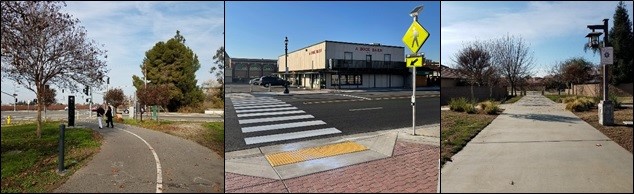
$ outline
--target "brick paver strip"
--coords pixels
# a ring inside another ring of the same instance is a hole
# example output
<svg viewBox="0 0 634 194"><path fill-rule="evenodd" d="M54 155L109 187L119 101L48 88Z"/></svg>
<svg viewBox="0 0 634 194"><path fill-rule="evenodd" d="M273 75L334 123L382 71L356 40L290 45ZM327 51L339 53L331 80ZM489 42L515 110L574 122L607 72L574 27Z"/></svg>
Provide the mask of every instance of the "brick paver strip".
<svg viewBox="0 0 634 194"><path fill-rule="evenodd" d="M409 193L414 192L436 192L438 172L439 147L430 145L411 143L401 141L397 141L395 145L393 156L385 159L377 160L336 169L312 174L300 177L284 180L284 182L288 188L284 188L284 184L280 181L276 180L226 173L226 192L287 192L287 190L293 193L318 192L405 192Z"/></svg>
<svg viewBox="0 0 634 194"><path fill-rule="evenodd" d="M225 172L225 188L228 193L231 190L236 190L247 187L251 187L268 183L276 182L277 180L265 178L258 177L248 176Z"/></svg>

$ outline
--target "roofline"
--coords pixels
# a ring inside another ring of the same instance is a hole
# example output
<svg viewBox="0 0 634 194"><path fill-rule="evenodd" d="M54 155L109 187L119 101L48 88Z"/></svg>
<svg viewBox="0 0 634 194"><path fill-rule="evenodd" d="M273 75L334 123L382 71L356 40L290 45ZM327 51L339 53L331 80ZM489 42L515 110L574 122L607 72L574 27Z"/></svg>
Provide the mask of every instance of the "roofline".
<svg viewBox="0 0 634 194"><path fill-rule="evenodd" d="M272 59L256 58L231 58L232 62L236 60L241 61L239 60L243 60L247 61L245 60L256 61L264 61L266 60L273 61L277 62L279 60L277 59Z"/></svg>
<svg viewBox="0 0 634 194"><path fill-rule="evenodd" d="M405 48L402 46L398 46L386 45L380 44L382 45L376 45L365 43L359 43L349 42L337 41L326 40L313 44L297 49L293 51L289 52L289 54L292 53L303 50L308 48L322 43L326 43L330 42L331 43L350 44L356 45L373 46L389 47L398 48ZM284 56L284 54L280 55L279 54L278 58Z"/></svg>

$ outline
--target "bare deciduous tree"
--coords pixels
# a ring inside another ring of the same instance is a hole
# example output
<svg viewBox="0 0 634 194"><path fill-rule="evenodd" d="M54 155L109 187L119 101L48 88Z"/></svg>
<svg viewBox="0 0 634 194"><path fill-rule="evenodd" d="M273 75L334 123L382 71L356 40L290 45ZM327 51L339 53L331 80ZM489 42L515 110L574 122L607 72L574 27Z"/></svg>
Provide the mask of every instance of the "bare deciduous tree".
<svg viewBox="0 0 634 194"><path fill-rule="evenodd" d="M550 70L549 71L549 75L545 77L546 85L547 88L554 89L552 88L557 89L558 93L558 95L561 95L561 89L565 88L566 87L566 83L563 77L563 73L562 71L563 67L563 63L556 63L556 65L552 66Z"/></svg>
<svg viewBox="0 0 634 194"><path fill-rule="evenodd" d="M516 37L507 35L493 41L491 49L492 57L492 63L503 77L507 80L511 87L511 91L512 95L516 95L518 81L524 77L531 74L533 66L533 52L531 52L529 45L520 37Z"/></svg>
<svg viewBox="0 0 634 194"><path fill-rule="evenodd" d="M480 41L474 41L474 42L463 44L463 48L455 55L453 60L456 64L457 68L456 68L461 75L466 76L467 80L471 86L471 95L472 101L474 97L473 88L474 85L481 86L486 85L489 80L489 78L492 74L491 55L487 49L486 50L487 44Z"/></svg>
<svg viewBox="0 0 634 194"><path fill-rule="evenodd" d="M217 94L221 94L216 96L224 102L224 69L225 65L227 65L229 59L225 52L224 45L217 50L215 55L213 57L213 63L217 66L212 66L210 73L215 73L217 83L222 87L218 88L221 90L217 92Z"/></svg>
<svg viewBox="0 0 634 194"><path fill-rule="evenodd" d="M78 83L93 86L100 84L99 80L107 73L105 61L101 59L106 57L105 50L101 50L94 41L87 39L85 29L79 25L80 21L69 14L60 12L61 8L67 5L61 2L1 1L2 14L1 42L2 77L12 80L30 90L36 94L38 101L43 102L44 86L48 84L55 85L59 88L68 88L73 91L77 91ZM36 136L41 137L41 121L42 102L38 107Z"/></svg>
<svg viewBox="0 0 634 194"><path fill-rule="evenodd" d="M144 87L137 90L137 98L141 106L150 105L150 106L155 105L159 106L164 107L168 105L172 96L177 95L177 92L174 92L176 87L172 84L148 84L146 88Z"/></svg>
<svg viewBox="0 0 634 194"><path fill-rule="evenodd" d="M107 91L106 92L103 98L105 102L110 104L114 107L114 111L116 114L116 111L117 107L123 105L125 100L125 96L122 89L111 89Z"/></svg>

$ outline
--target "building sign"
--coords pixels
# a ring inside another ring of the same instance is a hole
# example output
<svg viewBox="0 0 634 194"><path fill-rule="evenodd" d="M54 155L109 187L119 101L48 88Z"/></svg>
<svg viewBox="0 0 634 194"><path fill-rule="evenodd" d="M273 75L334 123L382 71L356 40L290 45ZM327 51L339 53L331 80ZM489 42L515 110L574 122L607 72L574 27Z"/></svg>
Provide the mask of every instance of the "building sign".
<svg viewBox="0 0 634 194"><path fill-rule="evenodd" d="M355 50L358 51L374 52L382 52L382 48L378 48L364 47L358 46L360 47L356 47Z"/></svg>
<svg viewBox="0 0 634 194"><path fill-rule="evenodd" d="M309 55L317 54L322 52L322 49L318 49L316 50L311 51L310 50Z"/></svg>

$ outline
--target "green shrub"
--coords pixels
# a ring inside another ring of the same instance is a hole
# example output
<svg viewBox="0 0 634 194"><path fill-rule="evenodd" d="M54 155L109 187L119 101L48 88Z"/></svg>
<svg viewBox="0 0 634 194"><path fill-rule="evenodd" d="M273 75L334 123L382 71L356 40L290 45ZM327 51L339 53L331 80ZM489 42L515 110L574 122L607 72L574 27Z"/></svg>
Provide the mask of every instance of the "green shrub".
<svg viewBox="0 0 634 194"><path fill-rule="evenodd" d="M463 108L466 113L471 114L475 113L477 112L473 104L469 103L465 103L467 104L464 104Z"/></svg>
<svg viewBox="0 0 634 194"><path fill-rule="evenodd" d="M593 107L595 104L594 100L593 99L584 97L581 97L577 99L576 100L567 102L566 105L566 110L568 110L576 112L581 112L586 111Z"/></svg>
<svg viewBox="0 0 634 194"><path fill-rule="evenodd" d="M488 101L480 103L481 110L485 113L491 115L497 114L499 111L500 110L498 106L495 102L491 101Z"/></svg>
<svg viewBox="0 0 634 194"><path fill-rule="evenodd" d="M622 103L616 95L612 94L611 94L608 96L610 101L611 101L614 106L614 108L620 108Z"/></svg>
<svg viewBox="0 0 634 194"><path fill-rule="evenodd" d="M464 107L466 107L466 104L469 104L466 99L467 98L461 97L459 98L454 98L450 99L449 103L450 109L451 110L458 112L463 112L465 111Z"/></svg>
<svg viewBox="0 0 634 194"><path fill-rule="evenodd" d="M571 97L566 97L562 99L561 100L562 103L566 103L573 102L576 100L577 100L578 97L574 96L569 96Z"/></svg>
<svg viewBox="0 0 634 194"><path fill-rule="evenodd" d="M594 99L585 97L581 97L581 98L576 99L581 102L583 106L584 106L587 108L585 109L589 109L595 106L595 102Z"/></svg>

